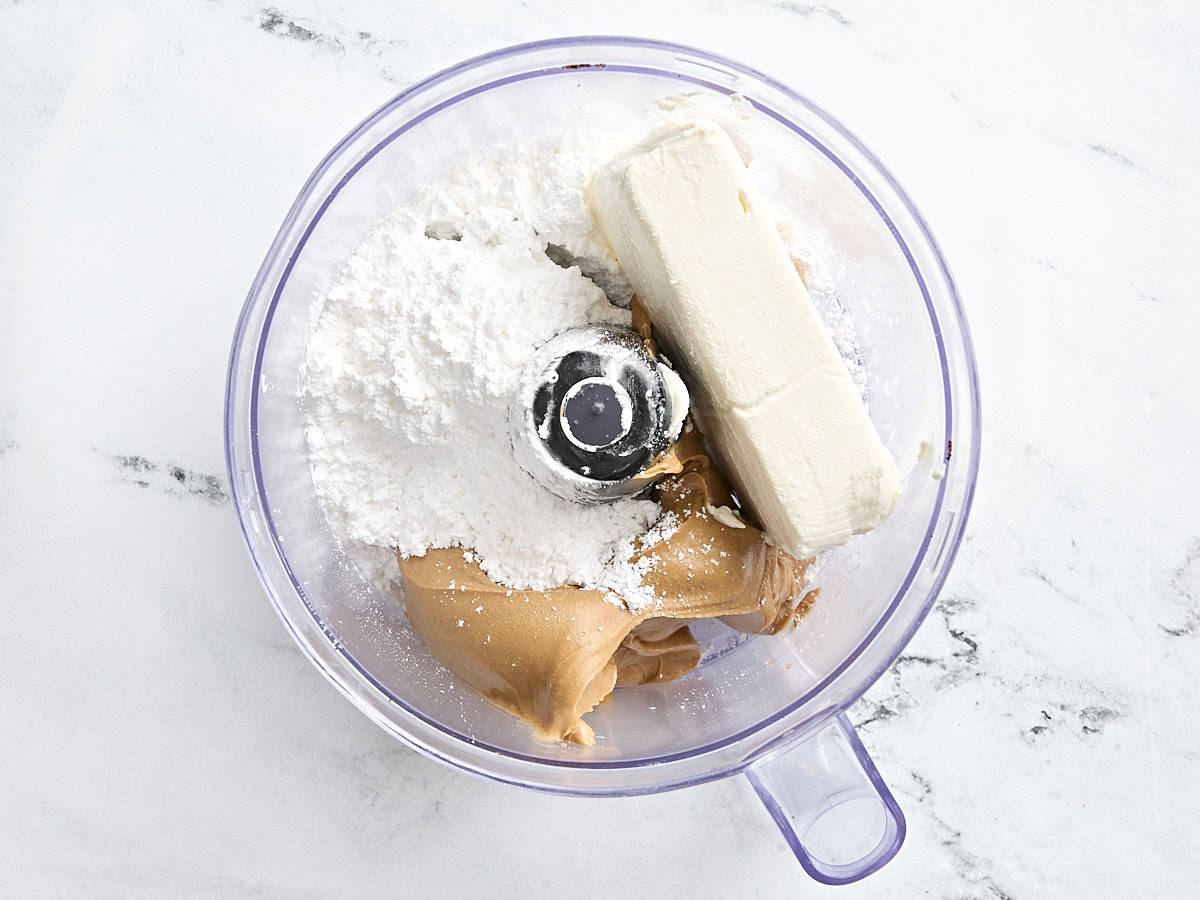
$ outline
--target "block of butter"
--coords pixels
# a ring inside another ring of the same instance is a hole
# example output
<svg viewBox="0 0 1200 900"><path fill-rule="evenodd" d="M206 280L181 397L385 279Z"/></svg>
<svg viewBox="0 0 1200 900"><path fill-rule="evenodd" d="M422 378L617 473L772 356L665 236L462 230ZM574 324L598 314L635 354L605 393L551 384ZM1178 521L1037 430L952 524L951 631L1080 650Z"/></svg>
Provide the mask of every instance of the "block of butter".
<svg viewBox="0 0 1200 900"><path fill-rule="evenodd" d="M700 422L748 510L757 518L770 540L796 557L808 557L875 527L891 513L899 490L896 465L872 423L857 390L729 136L713 121L693 120L663 128L611 160L591 178L588 193L594 217L647 311L664 352L683 370Z"/></svg>

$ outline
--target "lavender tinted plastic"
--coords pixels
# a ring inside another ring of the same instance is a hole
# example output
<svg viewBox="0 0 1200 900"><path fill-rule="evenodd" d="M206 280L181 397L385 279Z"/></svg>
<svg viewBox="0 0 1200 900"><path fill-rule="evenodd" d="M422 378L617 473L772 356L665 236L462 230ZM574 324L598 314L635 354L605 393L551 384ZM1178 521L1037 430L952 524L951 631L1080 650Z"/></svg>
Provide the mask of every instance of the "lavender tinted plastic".
<svg viewBox="0 0 1200 900"><path fill-rule="evenodd" d="M456 66L406 91L371 116L330 153L304 187L263 264L239 321L230 366L227 406L227 452L231 483L248 546L276 608L305 653L346 696L382 727L436 759L496 780L559 793L615 796L670 789L735 773L822 729L865 690L897 656L936 597L961 538L978 466L978 400L972 351L952 281L932 238L912 205L874 158L832 119L790 90L737 64L683 47L628 39L590 38L552 41L505 50ZM709 663L677 684L620 691L614 702L589 717L601 739L595 749L535 743L523 725L452 682L408 630L395 603L377 596L336 546L316 502L308 472L296 389L311 304L369 228L414 185L435 175L451 159L533 131L588 124L587 114L619 116L638 102L683 89L748 96L759 137L755 173L775 207L827 230L827 251L862 339L876 420L909 481L895 516L883 529L833 553L823 569L823 600L793 634L739 642L716 627L700 630L713 645ZM944 478L935 481L915 458L919 433L936 468L947 455ZM858 877L887 859L889 852L848 867L842 881Z"/></svg>
<svg viewBox="0 0 1200 900"><path fill-rule="evenodd" d="M747 769L746 775L805 870L814 878L828 884L844 884L861 879L891 859L902 845L907 828L902 812L843 712L839 713L778 753L769 753ZM821 839L818 829L830 830L830 822L840 833ZM832 858L840 850L843 859ZM876 827L864 827L864 820Z"/></svg>

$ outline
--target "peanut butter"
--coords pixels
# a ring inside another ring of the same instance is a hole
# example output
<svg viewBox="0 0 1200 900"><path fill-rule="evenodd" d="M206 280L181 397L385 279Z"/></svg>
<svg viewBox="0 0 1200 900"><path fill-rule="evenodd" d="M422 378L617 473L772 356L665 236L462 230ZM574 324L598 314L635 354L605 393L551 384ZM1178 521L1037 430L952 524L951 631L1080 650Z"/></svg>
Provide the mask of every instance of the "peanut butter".
<svg viewBox="0 0 1200 900"><path fill-rule="evenodd" d="M733 501L723 475L709 462L699 431L692 428L656 466L656 474L665 473L654 489L662 509L678 517L678 528L668 537L637 549L632 560L651 559L644 583L655 590L655 606L634 612L600 591L564 586L547 591L510 590L492 581L458 548L429 550L425 555L400 560L408 619L441 663L493 703L527 721L540 739L592 744L595 734L581 717L610 696L614 687L669 681L694 669L702 654L687 625L690 620L719 617L740 631L774 633L808 609L817 591L805 591L804 574L811 560L798 560L766 542L762 532L730 511Z"/></svg>

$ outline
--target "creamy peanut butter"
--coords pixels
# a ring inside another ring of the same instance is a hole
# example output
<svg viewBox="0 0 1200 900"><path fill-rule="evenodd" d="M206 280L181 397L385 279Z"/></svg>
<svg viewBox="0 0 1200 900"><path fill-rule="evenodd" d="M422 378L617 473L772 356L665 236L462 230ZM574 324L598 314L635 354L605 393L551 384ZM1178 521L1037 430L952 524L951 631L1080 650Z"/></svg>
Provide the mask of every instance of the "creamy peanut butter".
<svg viewBox="0 0 1200 900"><path fill-rule="evenodd" d="M766 542L762 532L748 522L733 528L709 510L734 504L727 483L705 454L701 434L693 428L656 466L656 474L666 473L654 490L664 512L678 516L678 528L668 537L638 549L632 560L652 560L643 582L654 589L657 603L636 613L616 603L602 591L565 586L547 591L510 590L492 581L458 548L431 550L421 557L400 559L408 619L441 663L495 704L527 721L539 738L593 744L593 730L581 717L609 697L614 687L669 681L695 668L702 654L686 625L689 620L718 617L742 631L774 633L809 607L817 591L804 590L804 574L810 560L798 560Z"/></svg>

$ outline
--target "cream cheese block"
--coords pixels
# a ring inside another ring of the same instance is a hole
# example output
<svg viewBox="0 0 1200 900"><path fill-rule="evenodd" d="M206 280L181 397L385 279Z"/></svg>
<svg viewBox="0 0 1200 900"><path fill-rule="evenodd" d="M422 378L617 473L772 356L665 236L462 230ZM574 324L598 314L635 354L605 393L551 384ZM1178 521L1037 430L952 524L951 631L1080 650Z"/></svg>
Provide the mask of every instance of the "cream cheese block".
<svg viewBox="0 0 1200 900"><path fill-rule="evenodd" d="M682 369L700 422L748 510L757 518L769 539L796 557L808 557L874 528L890 514L899 491L896 465L874 426L854 384L729 136L714 122L694 120L663 128L614 158L591 179L588 197L597 223L650 316L662 349Z"/></svg>

